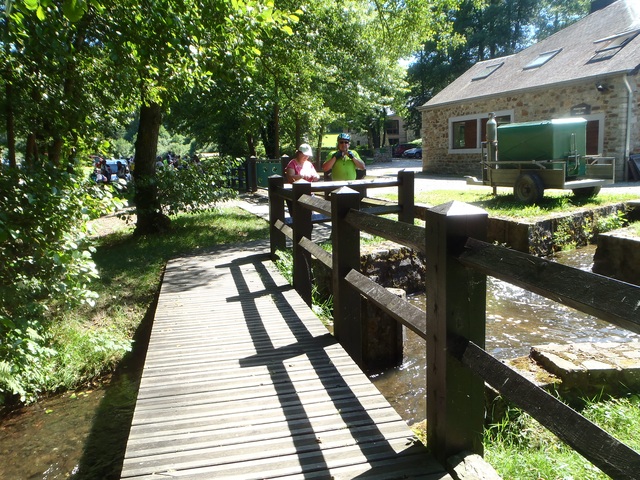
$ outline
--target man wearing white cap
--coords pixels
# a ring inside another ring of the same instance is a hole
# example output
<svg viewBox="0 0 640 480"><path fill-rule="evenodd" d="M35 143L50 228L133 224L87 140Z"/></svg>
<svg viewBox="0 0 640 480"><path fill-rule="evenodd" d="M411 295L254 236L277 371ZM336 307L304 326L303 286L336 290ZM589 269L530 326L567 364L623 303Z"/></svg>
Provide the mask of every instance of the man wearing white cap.
<svg viewBox="0 0 640 480"><path fill-rule="evenodd" d="M306 143L301 144L296 152L295 156L287 165L285 169L285 174L287 183L292 183L297 180L303 179L312 182L317 181L319 176L312 162L308 160L313 156L312 147Z"/></svg>

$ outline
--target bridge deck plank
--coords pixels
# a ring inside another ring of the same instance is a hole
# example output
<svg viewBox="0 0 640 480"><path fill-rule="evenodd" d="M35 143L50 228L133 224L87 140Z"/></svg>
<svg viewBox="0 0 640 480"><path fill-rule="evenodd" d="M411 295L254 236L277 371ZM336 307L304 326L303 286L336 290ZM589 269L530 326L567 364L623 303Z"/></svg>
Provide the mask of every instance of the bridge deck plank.
<svg viewBox="0 0 640 480"><path fill-rule="evenodd" d="M451 479L415 438L409 428L262 253L232 250L170 261L162 285L122 471L122 479L146 479L150 478L229 479L396 478Z"/></svg>

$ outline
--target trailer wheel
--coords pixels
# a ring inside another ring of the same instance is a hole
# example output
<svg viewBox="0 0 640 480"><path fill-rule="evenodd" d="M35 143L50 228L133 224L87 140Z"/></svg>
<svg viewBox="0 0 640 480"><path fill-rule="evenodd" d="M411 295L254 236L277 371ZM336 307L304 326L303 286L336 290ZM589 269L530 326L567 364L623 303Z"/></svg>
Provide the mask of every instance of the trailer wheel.
<svg viewBox="0 0 640 480"><path fill-rule="evenodd" d="M572 190L574 196L578 198L589 198L597 196L600 191L601 187L599 186L595 186L591 187L577 188Z"/></svg>
<svg viewBox="0 0 640 480"><path fill-rule="evenodd" d="M535 203L542 199L544 192L544 183L538 175L526 173L520 175L516 180L514 186L514 196L520 201L529 204Z"/></svg>

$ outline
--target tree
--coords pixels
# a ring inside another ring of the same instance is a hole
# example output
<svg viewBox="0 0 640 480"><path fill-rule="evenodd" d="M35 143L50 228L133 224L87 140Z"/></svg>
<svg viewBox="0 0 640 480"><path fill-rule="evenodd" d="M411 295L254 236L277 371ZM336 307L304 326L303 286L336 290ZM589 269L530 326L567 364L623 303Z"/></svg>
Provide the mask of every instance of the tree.
<svg viewBox="0 0 640 480"><path fill-rule="evenodd" d="M551 35L582 18L589 13L591 0L544 0L540 2L538 13L533 18L534 37L537 42Z"/></svg>
<svg viewBox="0 0 640 480"><path fill-rule="evenodd" d="M425 44L416 56L416 61L408 68L408 78L411 86L407 101L410 111L409 127L417 131L420 129L421 115L414 107L422 105L476 62L492 58L513 54L523 49L588 14L588 0L565 0L558 2L547 0L493 0L483 3L472 0L464 0L457 11L452 10L447 15L453 25L453 37L450 32L437 36Z"/></svg>
<svg viewBox="0 0 640 480"><path fill-rule="evenodd" d="M277 158L283 147L292 149L304 140L320 142L324 129L335 120L359 129L381 131L386 109L391 108L397 112L402 110L405 85L404 72L398 65L398 59L411 53L426 38L432 37L436 31L448 31L440 11L450 9L455 2L443 0L437 2L409 1L373 2L310 0L298 10L295 2L281 2L280 6L293 12L297 20L291 24L293 36L281 30L262 30L256 38L262 52L253 66L241 66L221 72L213 86L206 91L190 93L187 108L171 108L181 126L197 128L200 135L206 131L210 140L224 152L255 154L255 138L260 138L268 156ZM191 122L188 118L206 118L209 122Z"/></svg>
<svg viewBox="0 0 640 480"><path fill-rule="evenodd" d="M139 127L135 147L135 163L134 177L136 185L135 199L137 218L136 232L140 234L155 233L168 227L169 219L162 213L154 177L158 135L164 113L171 102L196 84L206 85L212 82L212 77L219 69L208 70L206 66L251 64L260 52L254 41L262 29L286 28L288 17L272 7L252 0L228 2L221 0L212 1L188 0L148 0L140 2L129 0L112 5L109 17L114 19L113 28L118 35L112 39L112 51L117 52L126 75L135 83L140 111Z"/></svg>
<svg viewBox="0 0 640 480"><path fill-rule="evenodd" d="M3 67L1 72L5 95L3 99L9 156L12 166L16 165L16 138L27 139L25 151L21 153L27 163L38 164L49 162L58 165L80 154L90 138L98 137L100 132L107 132L119 118L117 113L122 112L119 103L120 97L108 94L120 80L112 77L116 67L100 46L101 26L97 8L81 9L82 15L75 11L72 2L38 2L34 0L19 2L6 1L2 9ZM102 114L104 110L112 112L109 116Z"/></svg>

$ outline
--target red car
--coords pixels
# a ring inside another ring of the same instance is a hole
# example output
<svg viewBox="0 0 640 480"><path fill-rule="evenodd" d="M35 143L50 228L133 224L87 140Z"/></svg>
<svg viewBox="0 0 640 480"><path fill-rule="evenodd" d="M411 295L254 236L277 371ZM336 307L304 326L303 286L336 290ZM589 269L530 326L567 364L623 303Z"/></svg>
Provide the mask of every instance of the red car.
<svg viewBox="0 0 640 480"><path fill-rule="evenodd" d="M411 143L401 143L403 144L398 144L393 146L392 149L392 156L395 158L402 157L404 152L409 149L412 149L418 147L418 145Z"/></svg>

